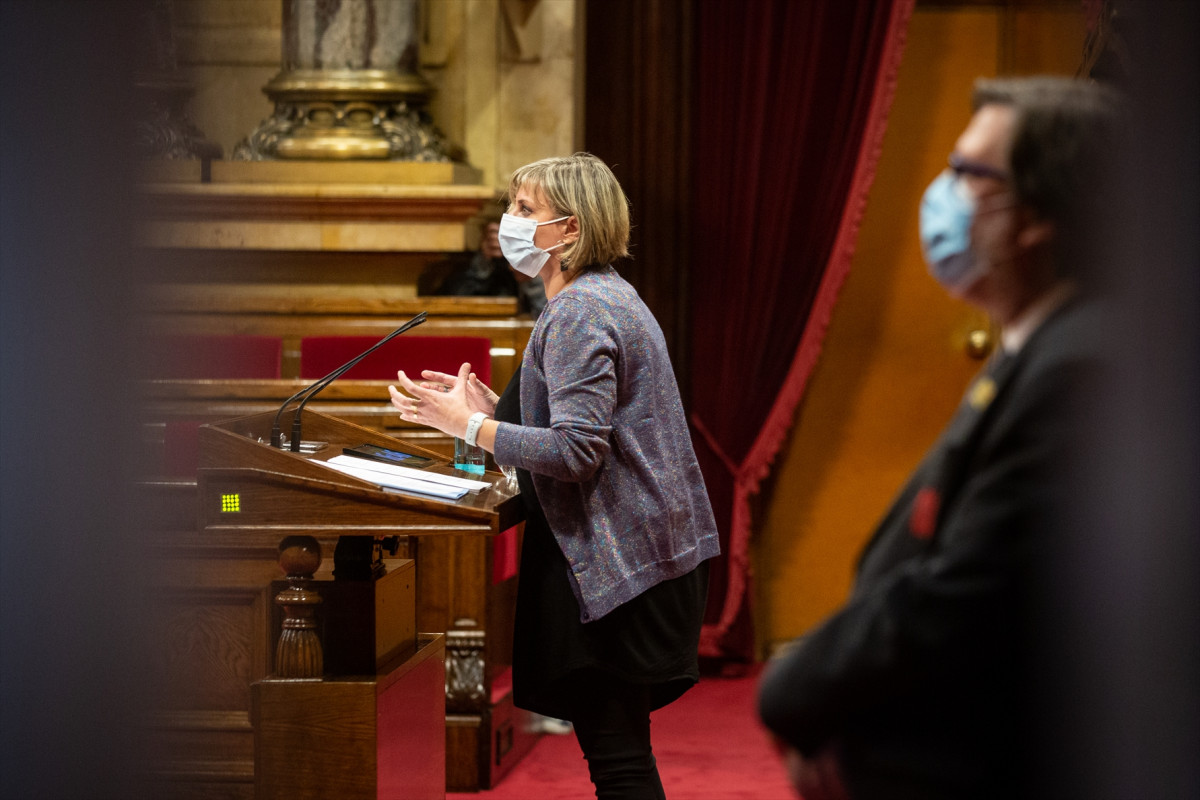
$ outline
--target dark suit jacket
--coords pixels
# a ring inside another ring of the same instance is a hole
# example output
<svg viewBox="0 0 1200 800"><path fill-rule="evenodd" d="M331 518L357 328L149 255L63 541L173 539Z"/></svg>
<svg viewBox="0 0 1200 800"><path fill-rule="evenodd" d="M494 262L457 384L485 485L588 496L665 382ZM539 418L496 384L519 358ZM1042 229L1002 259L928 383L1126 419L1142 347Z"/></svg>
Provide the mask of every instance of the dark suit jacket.
<svg viewBox="0 0 1200 800"><path fill-rule="evenodd" d="M808 755L835 746L852 798L1026 797L1036 748L1037 670L1040 570L1069 500L1071 480L1064 464L1078 426L1082 384L1099 371L1095 304L1077 301L1059 309L1037 329L1018 354L985 370L969 387L957 413L882 520L861 557L855 587L847 604L767 669L760 688L760 714L769 728L787 743Z"/></svg>

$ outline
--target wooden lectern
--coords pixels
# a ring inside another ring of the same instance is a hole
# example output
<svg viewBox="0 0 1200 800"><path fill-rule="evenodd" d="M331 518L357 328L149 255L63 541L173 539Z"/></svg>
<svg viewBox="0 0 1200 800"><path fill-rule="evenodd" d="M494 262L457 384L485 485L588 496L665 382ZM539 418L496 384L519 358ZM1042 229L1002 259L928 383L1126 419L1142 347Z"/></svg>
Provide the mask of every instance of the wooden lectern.
<svg viewBox="0 0 1200 800"><path fill-rule="evenodd" d="M331 469L322 463L342 453L344 447L373 444L429 457L439 462L428 470L452 475L456 472L443 458L369 429L306 409L303 416L304 443L321 445L313 452L294 452L269 446L274 413L260 414L204 426L200 430L200 468L198 474L200 526L213 531L271 526L287 534L314 533L372 537L404 535L498 534L522 520L516 488L509 485L503 474L490 473L480 478L492 484L492 488L452 501L387 489ZM289 410L281 420L284 431L291 429L292 414Z"/></svg>
<svg viewBox="0 0 1200 800"><path fill-rule="evenodd" d="M274 656L269 608L252 614L265 651L251 659L264 665L254 681L255 725L275 736L292 736L306 748L339 742L338 747L318 754L312 768L299 774L282 763L290 750L279 742L254 742L257 797L276 797L261 779L269 773L276 784L287 784L286 797L424 797L429 790L429 772L407 771L385 752L388 739L425 766L439 751L446 754L446 769L433 796L441 796L446 788L480 788L480 783L456 787L455 772L490 785L503 761L514 762L534 740L513 724L510 698L504 704L500 663L489 663L481 643L493 644L502 657L509 647L484 624L488 611L510 599L516 582L479 603L478 619L450 614L455 594L463 591L477 602L481 590L474 576L453 574L469 567L469 561L445 557L458 546L468 549L516 526L523 516L517 488L496 472L477 477L491 486L454 501L384 488L334 470L322 463L347 448L369 443L435 459L429 471L465 477L441 457L375 431L308 410L303 413L303 453L269 446L274 411L201 427L198 481L198 542L241 547L245 542L308 535L321 542L325 558L334 562L334 549L351 553L346 564L333 563L333 572L355 570L354 553L364 553L377 570L382 548L389 545L416 560L415 623L407 627L414 640L372 652L375 675L329 675L317 681L281 681L272 678ZM442 652L447 660L445 675L478 672L482 689L478 713L469 714L445 700L452 681L441 672ZM413 709L429 703L434 690L440 725L432 735L445 738L430 749L429 735L414 730ZM314 780L345 778L332 796L328 785L305 792ZM320 572L313 586L333 589L338 580ZM341 659L334 653L333 663L363 664L362 653ZM406 681L423 697L402 701ZM312 725L329 725L325 736L313 734ZM281 418L284 431L291 430L291 411ZM361 771L349 773L342 765L358 764ZM472 736L462 737L464 715ZM477 658L476 666L453 663ZM425 627L443 619L444 628ZM501 627L512 619L498 614ZM493 722L504 722L508 727L498 731Z"/></svg>

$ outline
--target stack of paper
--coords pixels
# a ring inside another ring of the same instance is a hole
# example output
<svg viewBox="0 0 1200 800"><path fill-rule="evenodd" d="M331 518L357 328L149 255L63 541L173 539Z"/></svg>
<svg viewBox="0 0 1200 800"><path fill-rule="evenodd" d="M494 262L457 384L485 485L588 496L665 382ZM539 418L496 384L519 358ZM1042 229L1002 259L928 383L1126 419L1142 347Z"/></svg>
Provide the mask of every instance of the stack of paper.
<svg viewBox="0 0 1200 800"><path fill-rule="evenodd" d="M338 455L324 462L328 466L343 473L386 487L448 499L457 500L469 492L488 488L490 483L428 472L347 455Z"/></svg>

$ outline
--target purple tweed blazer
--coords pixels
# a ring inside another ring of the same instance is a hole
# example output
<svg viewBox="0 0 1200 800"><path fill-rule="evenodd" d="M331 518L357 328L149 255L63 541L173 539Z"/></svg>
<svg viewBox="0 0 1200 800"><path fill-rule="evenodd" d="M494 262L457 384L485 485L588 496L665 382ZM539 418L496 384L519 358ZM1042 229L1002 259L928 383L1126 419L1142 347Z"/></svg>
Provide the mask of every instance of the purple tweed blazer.
<svg viewBox="0 0 1200 800"><path fill-rule="evenodd" d="M583 623L597 619L662 581L680 576L719 553L717 528L695 454L661 329L632 286L610 266L582 274L549 301L534 327L521 368L521 426L500 422L495 438L496 463L528 469L553 534L568 561Z"/></svg>

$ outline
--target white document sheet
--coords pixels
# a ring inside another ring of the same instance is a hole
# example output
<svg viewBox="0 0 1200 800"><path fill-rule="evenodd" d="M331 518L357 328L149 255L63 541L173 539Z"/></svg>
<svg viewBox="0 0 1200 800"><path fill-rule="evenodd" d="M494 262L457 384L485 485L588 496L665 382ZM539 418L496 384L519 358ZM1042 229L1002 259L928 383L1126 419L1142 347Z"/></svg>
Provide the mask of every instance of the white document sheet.
<svg viewBox="0 0 1200 800"><path fill-rule="evenodd" d="M423 471L342 454L325 461L328 466L346 474L383 486L450 499L459 499L468 492L481 490L490 487L490 483Z"/></svg>

